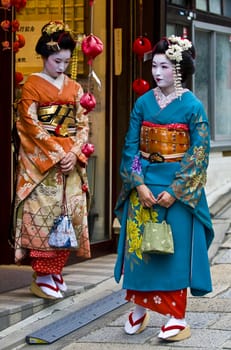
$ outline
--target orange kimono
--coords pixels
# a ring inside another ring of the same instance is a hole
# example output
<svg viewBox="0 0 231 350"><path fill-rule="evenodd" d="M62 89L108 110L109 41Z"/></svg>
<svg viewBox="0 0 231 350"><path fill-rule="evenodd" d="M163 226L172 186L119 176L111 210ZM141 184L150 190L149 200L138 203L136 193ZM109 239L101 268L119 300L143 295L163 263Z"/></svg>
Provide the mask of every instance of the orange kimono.
<svg viewBox="0 0 231 350"><path fill-rule="evenodd" d="M53 261L53 268L46 273L59 273L69 254L69 250L51 248L48 243L49 232L55 219L61 214L63 187L63 176L59 167L59 163L69 150L79 157L81 154L81 148L88 140L89 127L88 122L88 117L79 102L83 92L80 85L63 74L55 80L42 73L37 73L30 76L23 87L21 100L18 105L18 119L16 123L17 130L20 140L20 145L17 168L17 184L16 188L14 237L15 247L15 261L19 262L28 254L34 258L39 258L40 269L51 265L47 261ZM90 257L90 247L87 222L87 192L85 192L88 185L86 170L78 161L75 168L68 176L66 183L66 196L68 213L71 218L79 245L77 249L77 254L86 257ZM44 260L44 265L40 263Z"/></svg>

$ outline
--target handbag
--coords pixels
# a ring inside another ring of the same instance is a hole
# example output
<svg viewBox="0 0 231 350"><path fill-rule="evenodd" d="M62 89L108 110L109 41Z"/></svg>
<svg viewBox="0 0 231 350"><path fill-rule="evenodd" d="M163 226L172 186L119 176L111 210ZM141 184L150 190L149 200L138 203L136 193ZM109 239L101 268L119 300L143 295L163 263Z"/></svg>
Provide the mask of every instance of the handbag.
<svg viewBox="0 0 231 350"><path fill-rule="evenodd" d="M52 227L49 233L48 243L50 247L57 248L76 248L78 247L78 243L76 237L75 231L72 224L71 219L68 214L67 210L66 193L66 178L64 174L63 176L63 189L62 210L61 215L55 219Z"/></svg>
<svg viewBox="0 0 231 350"><path fill-rule="evenodd" d="M161 223L152 222L151 219L151 210L149 210L150 216L150 220L146 222L144 229L141 246L141 252L144 253L167 254L173 254L174 252L174 245L171 227L164 219Z"/></svg>

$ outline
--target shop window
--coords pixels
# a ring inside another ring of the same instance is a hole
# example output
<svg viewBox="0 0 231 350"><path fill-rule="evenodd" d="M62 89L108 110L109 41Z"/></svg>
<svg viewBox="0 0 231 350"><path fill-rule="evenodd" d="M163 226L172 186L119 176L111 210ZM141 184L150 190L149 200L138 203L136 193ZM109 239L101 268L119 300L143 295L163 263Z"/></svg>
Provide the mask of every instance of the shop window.
<svg viewBox="0 0 231 350"><path fill-rule="evenodd" d="M204 11L207 11L207 0L196 0L196 9Z"/></svg>
<svg viewBox="0 0 231 350"><path fill-rule="evenodd" d="M231 0L196 0L196 9L199 10L204 11L215 14L220 15L226 16L227 17L231 17Z"/></svg>
<svg viewBox="0 0 231 350"><path fill-rule="evenodd" d="M183 6L181 7L186 7L187 3L187 1L185 0L169 0L168 3L174 5Z"/></svg>
<svg viewBox="0 0 231 350"><path fill-rule="evenodd" d="M231 121L230 117L231 113L231 101L230 97L231 93L231 43L230 38L231 32L231 28L227 28L203 23L196 23L195 26L195 40L194 40L197 52L196 63L196 72L194 80L194 90L196 95L202 100L209 118L211 127L211 136L215 146L221 145L225 143L231 145Z"/></svg>
<svg viewBox="0 0 231 350"><path fill-rule="evenodd" d="M223 0L223 6L224 16L231 17L231 0Z"/></svg>
<svg viewBox="0 0 231 350"><path fill-rule="evenodd" d="M212 14L213 13L221 15L221 1L219 0L210 0L209 3L209 10Z"/></svg>

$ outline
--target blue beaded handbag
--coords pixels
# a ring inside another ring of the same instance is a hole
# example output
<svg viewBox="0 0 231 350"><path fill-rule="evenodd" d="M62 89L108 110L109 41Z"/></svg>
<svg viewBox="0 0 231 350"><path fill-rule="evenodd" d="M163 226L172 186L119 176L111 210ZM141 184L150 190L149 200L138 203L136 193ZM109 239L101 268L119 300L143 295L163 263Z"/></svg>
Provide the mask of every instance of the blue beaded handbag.
<svg viewBox="0 0 231 350"><path fill-rule="evenodd" d="M75 231L73 227L71 219L68 214L67 210L66 193L66 176L63 176L63 196L62 211L60 216L54 220L54 222L49 234L48 243L50 247L59 248L76 248L78 247L78 243L76 237Z"/></svg>

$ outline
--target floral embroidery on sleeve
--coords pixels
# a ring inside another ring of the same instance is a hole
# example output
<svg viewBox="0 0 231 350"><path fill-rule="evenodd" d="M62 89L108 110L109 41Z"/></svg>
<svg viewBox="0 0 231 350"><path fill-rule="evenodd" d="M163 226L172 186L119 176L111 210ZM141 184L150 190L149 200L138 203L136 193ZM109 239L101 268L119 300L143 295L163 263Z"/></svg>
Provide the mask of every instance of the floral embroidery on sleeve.
<svg viewBox="0 0 231 350"><path fill-rule="evenodd" d="M194 120L195 127L191 137L191 147L186 153L181 163L181 167L180 171L176 173L175 179L173 183L170 187L172 190L176 198L186 204L194 208L196 207L200 199L202 190L203 189L207 179L207 171L209 156L209 134L208 123L202 122L200 117Z"/></svg>

